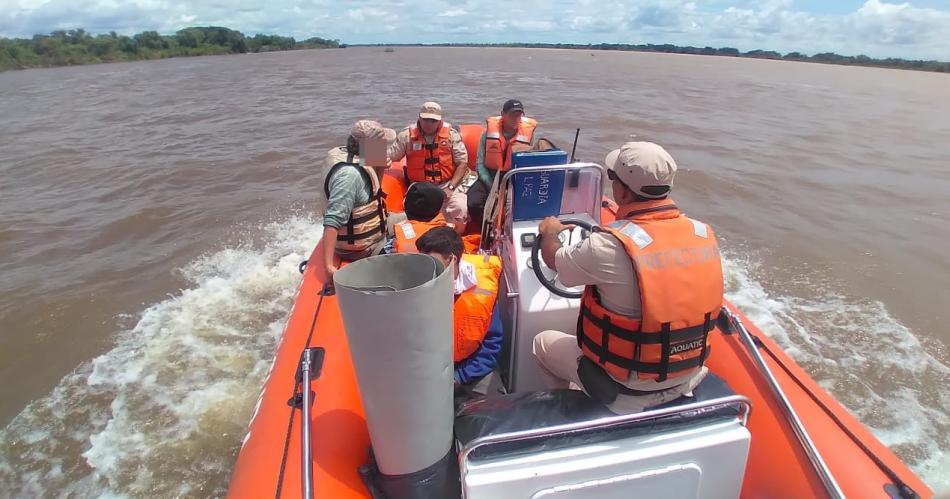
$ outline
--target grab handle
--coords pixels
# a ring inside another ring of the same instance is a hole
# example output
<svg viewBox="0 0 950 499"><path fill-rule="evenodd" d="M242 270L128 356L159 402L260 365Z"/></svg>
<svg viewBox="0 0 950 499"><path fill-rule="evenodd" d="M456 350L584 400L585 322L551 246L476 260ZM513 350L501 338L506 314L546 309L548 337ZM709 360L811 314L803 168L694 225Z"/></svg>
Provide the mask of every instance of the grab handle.
<svg viewBox="0 0 950 499"><path fill-rule="evenodd" d="M302 485L303 497L307 499L313 499L313 493L311 443L311 405L312 401L310 387L312 380L318 379L321 372L325 354L324 347L312 347L304 350L301 356L300 367L300 375L302 383L302 422L301 441Z"/></svg>

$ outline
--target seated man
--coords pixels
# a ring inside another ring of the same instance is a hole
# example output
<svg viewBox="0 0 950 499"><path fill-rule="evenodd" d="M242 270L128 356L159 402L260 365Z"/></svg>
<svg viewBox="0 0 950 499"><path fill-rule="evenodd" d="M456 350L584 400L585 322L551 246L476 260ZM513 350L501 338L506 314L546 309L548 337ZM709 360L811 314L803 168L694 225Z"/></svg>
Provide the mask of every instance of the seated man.
<svg viewBox="0 0 950 499"><path fill-rule="evenodd" d="M397 253L416 253L416 240L432 229L438 227L451 227L457 231L465 227L457 228L452 223L448 223L442 213L442 207L445 200L444 191L434 184L423 182L412 183L405 196L404 205L406 220L394 225L395 243L393 250Z"/></svg>
<svg viewBox="0 0 950 499"><path fill-rule="evenodd" d="M389 157L393 162L405 158L404 176L407 183L426 182L439 186L446 195L443 208L446 219L457 226L464 227L468 220L466 195L459 190L468 172L468 155L460 133L444 120L441 106L434 102L427 102L422 105L415 123L407 127L399 133L389 150Z"/></svg>
<svg viewBox="0 0 950 499"><path fill-rule="evenodd" d="M325 272L325 279L331 279L338 266L340 260L351 261L380 253L386 241L388 216L380 180L388 164L363 165L360 160L361 147L374 141L392 142L395 136L395 131L382 127L377 121L361 120L354 124L348 137L346 146L331 149L326 156L327 172L323 188L327 199L323 222L324 228L321 251L314 254L320 261L319 267Z"/></svg>
<svg viewBox="0 0 950 499"><path fill-rule="evenodd" d="M467 210L470 218L475 226L480 227L485 214L486 202L496 176L512 168L512 153L532 150L533 139L538 124L536 120L524 116L524 106L520 100L510 99L503 104L501 115L487 118L486 123L486 130L481 136L477 151L476 171L479 179L472 185L467 194Z"/></svg>
<svg viewBox="0 0 950 499"><path fill-rule="evenodd" d="M493 313L498 291L500 274L502 270L501 261L497 256L463 254L463 243L461 237L449 227L439 227L431 230L417 240L416 245L419 252L434 257L453 270L455 299L454 318L454 343L455 381L457 385L474 386L496 368L502 346L502 329L499 321L493 320ZM493 322L499 323L496 327L488 327Z"/></svg>
<svg viewBox="0 0 950 499"><path fill-rule="evenodd" d="M543 331L535 337L532 348L551 388L579 388L617 414L636 412L690 394L708 372L703 362L708 354L708 336L714 329L723 301L723 279L719 249L711 227L683 215L669 197L677 167L672 157L659 145L646 142L629 142L608 154L605 162L615 198L619 205L618 220L572 247L562 247L557 235L567 227L551 216L539 225L542 258L547 266L558 273L559 280L566 286L586 285L575 337L558 331Z"/></svg>

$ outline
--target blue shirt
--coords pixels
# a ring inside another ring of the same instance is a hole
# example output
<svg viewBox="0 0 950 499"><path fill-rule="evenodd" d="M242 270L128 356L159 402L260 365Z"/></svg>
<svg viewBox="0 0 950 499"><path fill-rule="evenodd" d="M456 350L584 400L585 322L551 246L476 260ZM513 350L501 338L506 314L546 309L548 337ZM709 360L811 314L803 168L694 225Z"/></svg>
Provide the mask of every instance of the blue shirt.
<svg viewBox="0 0 950 499"><path fill-rule="evenodd" d="M462 361L455 364L454 378L456 382L463 385L477 380L491 373L497 366L502 348L503 338L503 328L500 313L500 307L495 306L486 335L477 351Z"/></svg>

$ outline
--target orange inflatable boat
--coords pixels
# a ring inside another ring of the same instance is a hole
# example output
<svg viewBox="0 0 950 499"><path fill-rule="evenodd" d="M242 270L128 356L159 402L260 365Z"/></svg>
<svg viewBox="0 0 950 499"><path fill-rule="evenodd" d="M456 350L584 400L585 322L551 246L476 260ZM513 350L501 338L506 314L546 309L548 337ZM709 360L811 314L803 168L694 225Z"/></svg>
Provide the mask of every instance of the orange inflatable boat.
<svg viewBox="0 0 950 499"><path fill-rule="evenodd" d="M723 333L713 336L707 368L728 387L729 393L703 406L703 401L665 409L638 421L600 416L546 427L525 427L473 443L456 434L464 497L592 497L647 497L663 494L669 497L807 497L904 498L932 496L932 492L913 472L734 306L727 304L730 320L721 323ZM315 265L306 268L295 301L234 468L228 496L232 499L302 498L302 470L312 469L313 497L334 499L372 497L358 470L367 462L371 442L337 297L323 292L324 282ZM495 233L501 244L483 244L506 258L504 291L498 295L509 347L499 367L501 389L490 392L487 400L542 392L533 359L519 348L553 316L576 317L577 300L549 296L535 281L535 274L522 268L522 243L538 220L510 218ZM550 166L551 175L562 171L565 185L561 212L587 216L594 224L612 221L614 204L602 197L602 169L594 164ZM302 390L297 374L302 352L306 347L321 347L326 351L321 374L310 386L314 397L310 418L311 463L301 463L302 411L291 402ZM400 212L404 190L400 165L394 165L383 182L390 210ZM625 458L646 471L608 473L596 464L605 451L612 462ZM684 420L720 412L725 405L736 409L729 420L706 423L667 423L665 418ZM472 160L482 128L469 125L464 132ZM498 194L503 206L516 205L517 188ZM637 433L612 434L618 427L639 424ZM594 436L580 443L563 436ZM515 442L525 443L515 451L504 446ZM660 466L675 454L677 461ZM536 173L544 166L524 169ZM480 452L493 445L493 452Z"/></svg>

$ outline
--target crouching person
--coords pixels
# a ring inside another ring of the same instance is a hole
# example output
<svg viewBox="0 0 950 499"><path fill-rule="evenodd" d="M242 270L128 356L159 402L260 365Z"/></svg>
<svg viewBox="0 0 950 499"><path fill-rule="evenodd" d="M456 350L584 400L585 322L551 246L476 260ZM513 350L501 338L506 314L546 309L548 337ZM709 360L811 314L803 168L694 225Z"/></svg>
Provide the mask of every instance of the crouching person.
<svg viewBox="0 0 950 499"><path fill-rule="evenodd" d="M486 376L496 368L501 350L503 336L500 318L495 308L502 266L500 258L493 256L463 254L463 240L454 229L442 226L431 229L415 241L419 252L434 257L453 270L455 302L454 309L454 341L455 383L479 393L484 393L487 382Z"/></svg>

